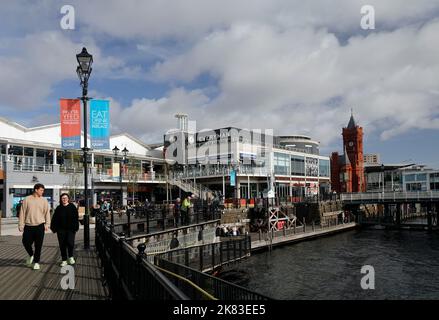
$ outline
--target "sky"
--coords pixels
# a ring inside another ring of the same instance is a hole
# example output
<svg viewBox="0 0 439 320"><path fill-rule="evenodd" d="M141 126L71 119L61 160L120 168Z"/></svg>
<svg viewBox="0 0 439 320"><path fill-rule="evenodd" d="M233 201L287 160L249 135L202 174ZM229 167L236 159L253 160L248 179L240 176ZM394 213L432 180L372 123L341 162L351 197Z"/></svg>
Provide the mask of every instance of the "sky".
<svg viewBox="0 0 439 320"><path fill-rule="evenodd" d="M162 142L164 132L176 126L175 113L184 113L197 122L197 129L217 128L232 126L253 129L273 129L276 135L305 134L321 142L321 154L328 155L333 151L342 151L341 129L348 124L352 108L357 123L364 129L364 153L379 153L384 163L415 162L439 169L439 0L309 0L159 0L51 1L2 0L0 14L0 116L30 127L59 122L59 98L77 98L82 93L76 73L76 55L85 46L94 58L93 70L89 83L89 97L111 100L111 134L126 132L147 143ZM365 30L360 23L366 14L360 10L366 4L372 6L374 11L375 28ZM67 4L74 8L74 29L62 29L61 22L67 14L60 9Z"/></svg>

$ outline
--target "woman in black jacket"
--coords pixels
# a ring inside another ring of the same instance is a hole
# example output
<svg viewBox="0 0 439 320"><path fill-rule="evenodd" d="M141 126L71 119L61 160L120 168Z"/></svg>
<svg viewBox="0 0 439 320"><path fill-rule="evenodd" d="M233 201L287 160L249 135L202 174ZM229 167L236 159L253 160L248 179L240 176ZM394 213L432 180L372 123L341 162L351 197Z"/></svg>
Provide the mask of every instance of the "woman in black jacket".
<svg viewBox="0 0 439 320"><path fill-rule="evenodd" d="M60 265L62 267L68 264L72 265L75 264L75 260L73 256L74 250L75 233L79 230L79 222L78 211L75 205L70 202L70 198L68 194L64 193L60 197L61 203L55 210L51 223L51 230L57 234L60 249L62 257L62 261Z"/></svg>

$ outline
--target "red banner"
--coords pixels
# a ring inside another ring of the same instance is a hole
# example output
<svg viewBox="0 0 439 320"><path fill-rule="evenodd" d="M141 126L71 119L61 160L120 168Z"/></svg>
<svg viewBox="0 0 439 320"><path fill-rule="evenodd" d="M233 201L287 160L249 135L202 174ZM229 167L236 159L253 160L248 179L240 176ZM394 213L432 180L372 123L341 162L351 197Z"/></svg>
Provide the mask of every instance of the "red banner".
<svg viewBox="0 0 439 320"><path fill-rule="evenodd" d="M80 149L81 145L81 141L80 140L81 136L80 109L80 99L60 99L60 109L62 148L65 149Z"/></svg>

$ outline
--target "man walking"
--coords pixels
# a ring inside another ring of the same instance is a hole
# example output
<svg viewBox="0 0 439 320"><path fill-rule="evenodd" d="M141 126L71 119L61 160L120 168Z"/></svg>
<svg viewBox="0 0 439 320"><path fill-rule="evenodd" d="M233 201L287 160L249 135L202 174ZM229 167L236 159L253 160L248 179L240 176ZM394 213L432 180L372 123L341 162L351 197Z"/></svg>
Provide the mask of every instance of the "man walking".
<svg viewBox="0 0 439 320"><path fill-rule="evenodd" d="M40 261L41 251L45 233L50 227L50 209L48 201L43 197L45 186L39 183L34 186L33 194L25 198L21 207L19 218L19 231L24 233L23 234L22 242L29 256L26 260L26 265L33 268L33 270L40 270ZM35 244L35 252L33 249L33 244Z"/></svg>

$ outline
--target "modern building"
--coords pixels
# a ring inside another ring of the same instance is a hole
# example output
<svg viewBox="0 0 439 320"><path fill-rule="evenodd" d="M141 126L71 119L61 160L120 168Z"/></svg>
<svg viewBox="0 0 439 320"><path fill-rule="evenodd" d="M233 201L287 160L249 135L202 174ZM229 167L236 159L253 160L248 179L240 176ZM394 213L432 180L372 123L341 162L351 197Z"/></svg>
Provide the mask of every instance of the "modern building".
<svg viewBox="0 0 439 320"><path fill-rule="evenodd" d="M60 124L55 124L32 128L28 128L0 117L0 197L2 217L16 216L15 208L18 202L32 192L35 183L42 183L46 186L45 195L53 207L59 203L59 195L64 192L68 192L79 201L84 198L84 182L82 156L82 150L62 150L61 143ZM141 200L159 198L164 198L166 181L163 175L164 169L164 161L161 151L154 149L128 134L118 134L110 137L110 147L126 148L129 152L126 158L128 162L122 165L122 174L117 176L113 175L113 163L115 163L115 156L111 150L92 150L90 160L90 171L88 184L92 191L94 202L102 198L112 197L117 198L124 203L133 198Z"/></svg>
<svg viewBox="0 0 439 320"><path fill-rule="evenodd" d="M274 136L272 132L242 129L234 127L229 127L206 131L189 130L186 115L178 115L178 129L169 131L164 137L166 157L173 164L172 173L176 178L197 184L212 190L221 192L227 198L249 199L269 195L269 191L276 197L287 199L297 199L307 196L313 196L330 192L330 170L329 157L319 155L319 143L306 136Z"/></svg>
<svg viewBox="0 0 439 320"><path fill-rule="evenodd" d="M365 166L368 165L373 165L380 164L380 155L378 154L365 154L364 157L364 162Z"/></svg>
<svg viewBox="0 0 439 320"><path fill-rule="evenodd" d="M338 152L333 152L331 158L331 180L332 190L338 193L345 192L364 192L366 189L366 184L364 174L363 138L363 128L357 125L357 124L352 113L348 125L342 131L344 153L340 156Z"/></svg>
<svg viewBox="0 0 439 320"><path fill-rule="evenodd" d="M369 165L365 166L365 173L367 184L367 192L418 192L439 191L439 170L430 169L423 165L409 164L377 164L375 165Z"/></svg>

